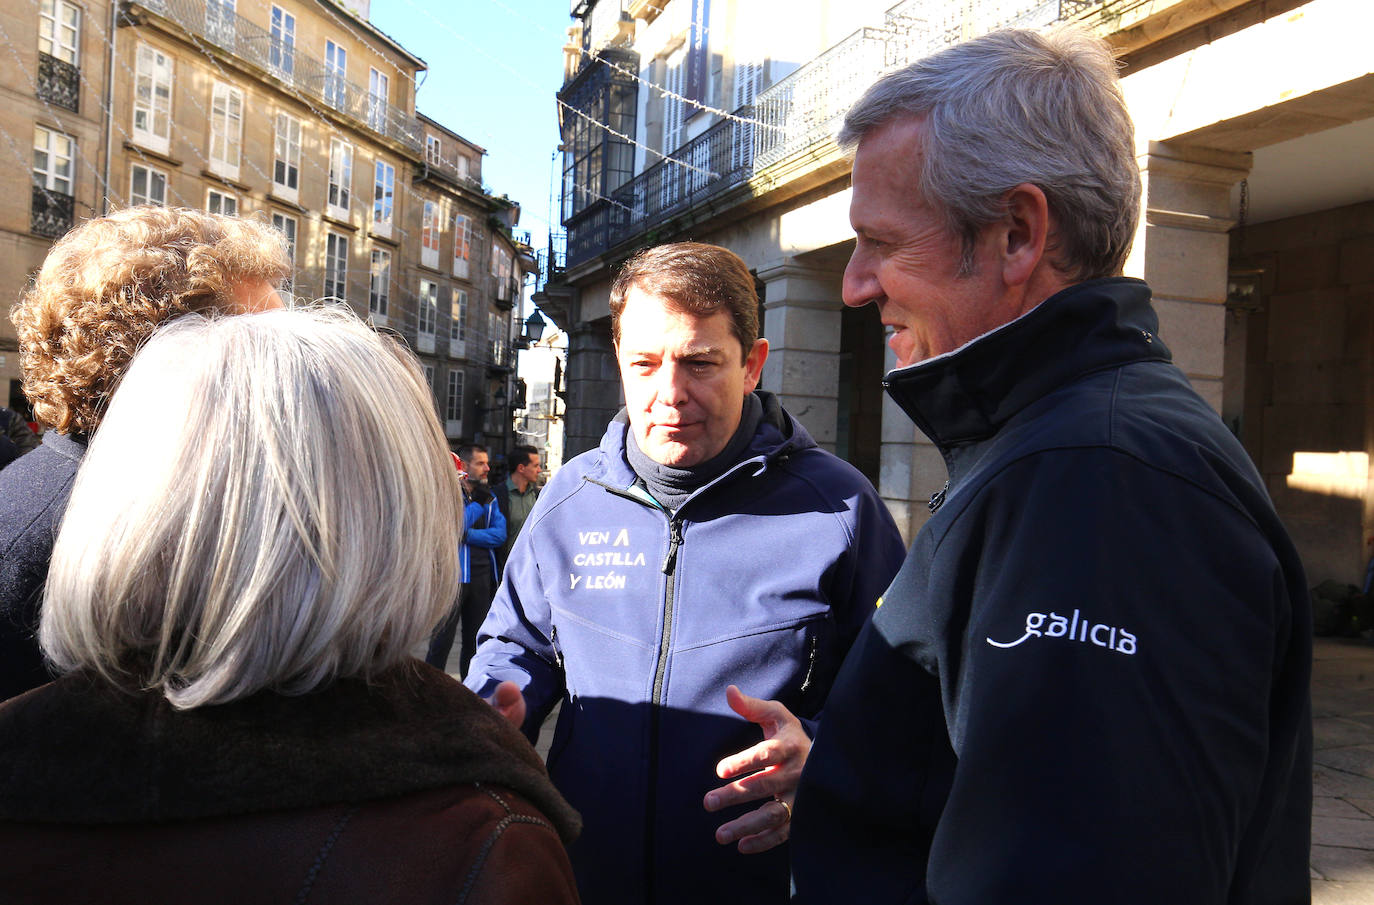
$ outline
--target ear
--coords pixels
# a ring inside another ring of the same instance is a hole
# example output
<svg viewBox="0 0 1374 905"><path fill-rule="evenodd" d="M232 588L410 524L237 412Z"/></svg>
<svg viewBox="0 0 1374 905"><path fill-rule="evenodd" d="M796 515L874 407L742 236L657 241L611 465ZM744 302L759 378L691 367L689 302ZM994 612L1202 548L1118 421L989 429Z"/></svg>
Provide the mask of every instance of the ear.
<svg viewBox="0 0 1374 905"><path fill-rule="evenodd" d="M1042 189L1032 184L1023 183L1010 190L1006 196L1006 214L999 236L1000 240L998 249L1004 282L1010 286L1026 285L1042 264L1047 264L1045 250L1051 225L1047 199Z"/></svg>
<svg viewBox="0 0 1374 905"><path fill-rule="evenodd" d="M746 375L744 388L746 393L753 392L757 387L761 377L761 372L768 355L769 345L767 340L763 338L758 338L755 343L750 353L745 360Z"/></svg>

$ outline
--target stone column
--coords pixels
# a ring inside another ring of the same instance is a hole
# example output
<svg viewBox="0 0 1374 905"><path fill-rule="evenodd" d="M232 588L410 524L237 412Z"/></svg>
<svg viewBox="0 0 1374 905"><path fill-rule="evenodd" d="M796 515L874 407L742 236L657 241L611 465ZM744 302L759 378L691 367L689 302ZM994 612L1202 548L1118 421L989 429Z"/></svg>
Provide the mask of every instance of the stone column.
<svg viewBox="0 0 1374 905"><path fill-rule="evenodd" d="M1160 316L1160 336L1172 352L1175 363L1187 374L1196 389L1219 413L1222 409L1225 344L1225 312L1229 250L1229 231L1233 225L1230 189L1249 173L1251 154L1186 146L1168 142L1152 142L1140 162L1144 186L1142 216L1126 274L1143 278L1152 286L1154 305Z"/></svg>
<svg viewBox="0 0 1374 905"><path fill-rule="evenodd" d="M765 335L771 345L760 387L778 395L785 408L805 426L822 448L834 453L837 432L839 369L842 305L838 273L796 264L789 261L760 269L757 277L765 283Z"/></svg>
<svg viewBox="0 0 1374 905"><path fill-rule="evenodd" d="M609 318L592 321L578 321L569 333L567 385L568 395L565 422L565 460L598 445L608 422L623 405L619 374L610 333Z"/></svg>

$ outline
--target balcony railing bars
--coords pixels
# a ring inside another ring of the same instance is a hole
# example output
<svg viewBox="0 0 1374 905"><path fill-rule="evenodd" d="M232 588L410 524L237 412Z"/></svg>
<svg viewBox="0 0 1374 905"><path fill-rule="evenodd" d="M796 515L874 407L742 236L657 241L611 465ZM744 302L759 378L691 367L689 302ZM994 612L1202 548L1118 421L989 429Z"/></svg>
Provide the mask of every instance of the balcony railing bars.
<svg viewBox="0 0 1374 905"><path fill-rule="evenodd" d="M30 231L35 234L54 239L59 238L72 228L74 215L74 197L37 185L32 185L32 191Z"/></svg>
<svg viewBox="0 0 1374 905"><path fill-rule="evenodd" d="M404 110L371 95L367 89L347 80L318 59L303 53L299 46L289 46L272 36L269 31L239 15L215 0L138 0L138 4L172 21L188 32L270 73L287 86L357 121L371 130L400 143L417 153L422 149L423 133L419 121Z"/></svg>
<svg viewBox="0 0 1374 905"><path fill-rule="evenodd" d="M74 112L79 112L79 98L80 78L79 69L72 64L39 51L38 59L37 97L42 101L59 106Z"/></svg>

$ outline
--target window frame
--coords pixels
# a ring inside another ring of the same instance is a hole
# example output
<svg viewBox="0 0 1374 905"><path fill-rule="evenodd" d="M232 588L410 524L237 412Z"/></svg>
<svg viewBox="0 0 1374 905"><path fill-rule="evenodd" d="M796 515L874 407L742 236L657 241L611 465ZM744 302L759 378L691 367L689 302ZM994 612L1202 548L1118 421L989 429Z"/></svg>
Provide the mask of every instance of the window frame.
<svg viewBox="0 0 1374 905"><path fill-rule="evenodd" d="M326 234L324 269L324 275L322 283L322 299L332 299L347 304L348 259L350 252L348 235L330 230ZM330 289L341 289L343 292L331 292Z"/></svg>
<svg viewBox="0 0 1374 905"><path fill-rule="evenodd" d="M206 202L206 211L210 213L216 213L228 216L238 216L238 197L236 193L213 187L207 187ZM220 210L214 210L214 200L217 195L220 199ZM232 210L225 210L225 202L228 202Z"/></svg>
<svg viewBox="0 0 1374 905"><path fill-rule="evenodd" d="M369 66L369 84L368 88L367 123L370 128L379 133L386 134L387 130L387 107L389 103L389 77L375 68Z"/></svg>
<svg viewBox="0 0 1374 905"><path fill-rule="evenodd" d="M450 356L455 358L464 356L466 351L467 318L469 305L468 291L464 289L455 287L451 291L450 304L450 321L449 352Z"/></svg>
<svg viewBox="0 0 1374 905"><path fill-rule="evenodd" d="M379 326L385 326L388 318L390 289L392 270L392 253L386 249L374 248L370 251L369 282L369 299L368 310L375 324ZM381 273L379 271L378 262L382 263ZM379 286L378 280L380 275L382 279Z"/></svg>
<svg viewBox="0 0 1374 905"><path fill-rule="evenodd" d="M453 276L463 279L470 279L470 265L474 234L473 219L470 215L463 213L456 213L454 220L454 245Z"/></svg>
<svg viewBox="0 0 1374 905"><path fill-rule="evenodd" d="M130 168L129 206L140 204L154 204L160 206L166 206L166 198L169 185L169 178L167 172L147 164L134 162ZM139 170L144 171L146 193L140 196L135 192L134 181ZM154 175L161 177L162 187L162 197L158 200L154 200L151 191Z"/></svg>
<svg viewBox="0 0 1374 905"><path fill-rule="evenodd" d="M296 217L273 209L271 216L272 227L283 233L286 240L287 252L291 270L284 284L283 288L290 292L294 284L294 276L296 268L296 253L299 234L299 222ZM286 224L290 224L290 231L284 228Z"/></svg>
<svg viewBox="0 0 1374 905"><path fill-rule="evenodd" d="M439 137L430 133L426 133L425 138L425 162L436 167L442 163L442 143Z"/></svg>
<svg viewBox="0 0 1374 905"><path fill-rule="evenodd" d="M391 237L395 211L395 182L396 168L378 156L374 165L374 195L370 220L371 224L370 230L380 236ZM390 177L384 181L383 175Z"/></svg>
<svg viewBox="0 0 1374 905"><path fill-rule="evenodd" d="M74 66L79 67L82 8L65 0L40 0L39 11L38 48L39 52ZM70 25L63 22L58 14L64 10L71 10L75 15L75 22ZM64 29L71 32L70 44L63 42L61 35ZM43 49L45 40L48 44L48 49ZM51 7L51 12L46 11L45 7Z"/></svg>
<svg viewBox="0 0 1374 905"><path fill-rule="evenodd" d="M353 157L353 144L336 137L331 137L329 158L328 187L326 198L326 213L336 219L348 221L351 215L351 188ZM338 168L342 173L336 172L336 148L341 149L337 157Z"/></svg>
<svg viewBox="0 0 1374 905"><path fill-rule="evenodd" d="M438 202L428 199L424 199L422 207L421 253L421 265L437 270L439 266L439 252L442 228L440 207Z"/></svg>
<svg viewBox="0 0 1374 905"><path fill-rule="evenodd" d="M445 414L446 428L455 433L461 433L462 411L465 393L465 373L461 368L451 367L448 372L447 389L445 404Z"/></svg>
<svg viewBox="0 0 1374 905"><path fill-rule="evenodd" d="M278 197L293 202L298 202L301 155L302 123L300 119L284 111L276 111L274 122L274 135L272 190ZM278 168L289 182L278 182ZM284 120L286 125L285 136L282 130ZM286 156L281 157L284 148Z"/></svg>
<svg viewBox="0 0 1374 905"><path fill-rule="evenodd" d="M239 87L217 80L213 83L210 115L209 170L236 181L239 176L242 157L243 116L244 110L244 91ZM233 112L237 101L237 113Z"/></svg>
<svg viewBox="0 0 1374 905"><path fill-rule="evenodd" d="M342 111L347 105L347 49L330 39L326 39L324 62L325 75L322 86L324 99L329 105Z"/></svg>
<svg viewBox="0 0 1374 905"><path fill-rule="evenodd" d="M77 143L75 138L61 131L35 124L33 150L35 154L35 160L31 170L34 184L45 191L70 197L74 197L75 167L77 156ZM53 165L54 160L61 160L62 156L53 150L54 139L63 139L67 142L66 168L68 173L64 176L58 174L59 167ZM46 169L40 170L36 162L36 154L41 151L46 157L48 165ZM39 132L47 136L43 146L40 150L39 141ZM58 181L65 181L66 185L65 189L58 185ZM37 178L41 173L43 178L40 182Z"/></svg>
<svg viewBox="0 0 1374 905"><path fill-rule="evenodd" d="M172 99L174 95L175 75L175 58L154 45L140 40L137 45L135 55L134 88L131 107L133 112L132 135L135 142L151 150L165 154L169 152L172 127ZM165 96L159 103L159 56L165 61ZM139 99L140 82L146 78L148 82L148 99L146 103ZM163 123L165 134L158 134L159 112L164 118ZM150 125L147 129L139 125L141 112ZM144 73L145 50L151 67L148 73Z"/></svg>
<svg viewBox="0 0 1374 905"><path fill-rule="evenodd" d="M290 81L294 75L294 56L296 16L278 4L272 4L269 13L269 31L270 35L269 56L270 65L276 75L286 81Z"/></svg>

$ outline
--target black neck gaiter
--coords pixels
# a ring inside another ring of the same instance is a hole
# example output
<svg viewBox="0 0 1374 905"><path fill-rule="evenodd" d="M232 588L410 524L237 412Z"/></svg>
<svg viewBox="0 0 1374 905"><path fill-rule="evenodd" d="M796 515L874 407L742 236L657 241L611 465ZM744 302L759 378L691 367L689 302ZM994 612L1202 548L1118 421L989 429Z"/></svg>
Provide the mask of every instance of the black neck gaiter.
<svg viewBox="0 0 1374 905"><path fill-rule="evenodd" d="M762 406L758 397L751 393L744 397L740 423L732 437L723 450L711 459L691 467L681 468L661 464L654 461L637 446L632 429L627 426L626 443L626 455L628 462L655 500L671 513L676 511L694 491L718 477L739 461L755 434L762 416Z"/></svg>

